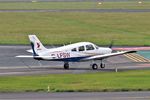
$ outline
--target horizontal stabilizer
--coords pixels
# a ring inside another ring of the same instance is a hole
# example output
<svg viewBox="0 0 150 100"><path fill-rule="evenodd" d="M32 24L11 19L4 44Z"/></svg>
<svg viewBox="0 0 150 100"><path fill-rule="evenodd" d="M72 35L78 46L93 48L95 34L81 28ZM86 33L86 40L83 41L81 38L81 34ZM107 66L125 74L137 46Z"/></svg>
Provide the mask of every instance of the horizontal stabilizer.
<svg viewBox="0 0 150 100"><path fill-rule="evenodd" d="M34 58L34 56L30 55L20 55L15 57L19 58Z"/></svg>
<svg viewBox="0 0 150 100"><path fill-rule="evenodd" d="M25 51L28 51L26 52L33 53L33 50L31 49Z"/></svg>
<svg viewBox="0 0 150 100"><path fill-rule="evenodd" d="M45 58L43 59L48 59L52 56L38 56L26 55L20 55L15 57L20 58L29 58L40 59Z"/></svg>

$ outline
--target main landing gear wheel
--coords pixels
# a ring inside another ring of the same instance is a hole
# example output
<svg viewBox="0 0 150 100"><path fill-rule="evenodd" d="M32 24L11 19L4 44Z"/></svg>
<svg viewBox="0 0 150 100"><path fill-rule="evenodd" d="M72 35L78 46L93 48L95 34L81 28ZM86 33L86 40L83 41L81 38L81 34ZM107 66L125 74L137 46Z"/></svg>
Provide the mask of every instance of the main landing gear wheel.
<svg viewBox="0 0 150 100"><path fill-rule="evenodd" d="M64 69L69 69L69 63L64 63Z"/></svg>
<svg viewBox="0 0 150 100"><path fill-rule="evenodd" d="M92 63L92 69L94 70L98 69L98 65L94 63L93 65Z"/></svg>
<svg viewBox="0 0 150 100"><path fill-rule="evenodd" d="M102 69L105 68L105 64L101 63L100 66Z"/></svg>

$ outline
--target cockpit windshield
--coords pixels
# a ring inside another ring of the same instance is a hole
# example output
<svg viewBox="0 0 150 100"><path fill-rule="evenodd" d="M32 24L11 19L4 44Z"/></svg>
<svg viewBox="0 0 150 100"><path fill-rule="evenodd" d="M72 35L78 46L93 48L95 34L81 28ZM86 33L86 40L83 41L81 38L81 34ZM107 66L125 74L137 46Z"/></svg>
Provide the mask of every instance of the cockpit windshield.
<svg viewBox="0 0 150 100"><path fill-rule="evenodd" d="M95 47L97 50L99 48L96 44Z"/></svg>
<svg viewBox="0 0 150 100"><path fill-rule="evenodd" d="M93 45L89 44L90 45L86 45L86 50L94 50L94 49Z"/></svg>

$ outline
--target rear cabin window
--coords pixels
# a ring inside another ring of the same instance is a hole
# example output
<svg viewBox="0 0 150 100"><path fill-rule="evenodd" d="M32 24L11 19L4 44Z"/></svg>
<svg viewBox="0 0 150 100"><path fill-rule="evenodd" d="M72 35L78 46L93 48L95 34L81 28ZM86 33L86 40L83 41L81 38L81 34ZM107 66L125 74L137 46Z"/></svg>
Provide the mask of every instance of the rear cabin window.
<svg viewBox="0 0 150 100"><path fill-rule="evenodd" d="M75 48L74 48L70 51L74 51L74 52L78 50Z"/></svg>
<svg viewBox="0 0 150 100"><path fill-rule="evenodd" d="M94 49L93 45L86 45L86 50L94 50Z"/></svg>
<svg viewBox="0 0 150 100"><path fill-rule="evenodd" d="M84 51L85 50L84 46L80 46L78 50L80 51Z"/></svg>

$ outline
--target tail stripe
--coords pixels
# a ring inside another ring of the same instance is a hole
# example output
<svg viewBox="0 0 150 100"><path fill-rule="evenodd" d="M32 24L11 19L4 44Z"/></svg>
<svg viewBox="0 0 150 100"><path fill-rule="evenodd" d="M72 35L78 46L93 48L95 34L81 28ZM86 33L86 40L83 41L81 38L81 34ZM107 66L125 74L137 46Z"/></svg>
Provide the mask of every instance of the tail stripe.
<svg viewBox="0 0 150 100"><path fill-rule="evenodd" d="M35 52L34 45L31 41L31 45L33 52L33 56L40 56Z"/></svg>

